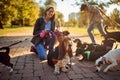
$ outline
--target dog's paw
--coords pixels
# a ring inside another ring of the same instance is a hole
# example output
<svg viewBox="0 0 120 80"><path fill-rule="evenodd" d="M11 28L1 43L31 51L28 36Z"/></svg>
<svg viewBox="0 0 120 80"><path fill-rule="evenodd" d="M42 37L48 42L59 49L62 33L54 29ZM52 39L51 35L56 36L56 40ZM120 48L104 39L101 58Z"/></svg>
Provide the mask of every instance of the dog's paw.
<svg viewBox="0 0 120 80"><path fill-rule="evenodd" d="M9 67L7 67L10 71L9 70L10 73L13 72L13 68Z"/></svg>
<svg viewBox="0 0 120 80"><path fill-rule="evenodd" d="M14 71L13 70L11 67L10 72L10 73Z"/></svg>
<svg viewBox="0 0 120 80"><path fill-rule="evenodd" d="M105 73L107 73L108 70L106 69L102 71Z"/></svg>
<svg viewBox="0 0 120 80"><path fill-rule="evenodd" d="M68 73L68 69L66 68L62 68L61 71L66 73L67 71Z"/></svg>
<svg viewBox="0 0 120 80"><path fill-rule="evenodd" d="M56 75L59 75L61 73L58 71L54 71L55 76Z"/></svg>

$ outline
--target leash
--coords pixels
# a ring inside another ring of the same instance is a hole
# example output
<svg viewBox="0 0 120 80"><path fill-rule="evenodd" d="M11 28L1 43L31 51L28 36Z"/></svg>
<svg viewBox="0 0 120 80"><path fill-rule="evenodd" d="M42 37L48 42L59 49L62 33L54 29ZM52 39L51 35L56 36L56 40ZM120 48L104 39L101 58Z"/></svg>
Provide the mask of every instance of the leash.
<svg viewBox="0 0 120 80"><path fill-rule="evenodd" d="M10 47L22 42L26 40L28 40L28 38L25 39L20 41L19 41L9 45L10 46L6 46L6 47Z"/></svg>
<svg viewBox="0 0 120 80"><path fill-rule="evenodd" d="M113 20L105 14L103 10L101 10L98 6L97 9L99 9L99 10L104 16L108 18L108 20L110 20L114 25L114 23L118 26L120 27L120 24ZM88 6L89 5L88 0L85 0L85 2ZM103 19L105 20L104 17ZM111 23L111 25L112 25L112 24Z"/></svg>
<svg viewBox="0 0 120 80"><path fill-rule="evenodd" d="M113 20L109 17L99 8L98 8L101 13L106 17L114 23L112 24L116 23L115 24L120 27L120 24Z"/></svg>

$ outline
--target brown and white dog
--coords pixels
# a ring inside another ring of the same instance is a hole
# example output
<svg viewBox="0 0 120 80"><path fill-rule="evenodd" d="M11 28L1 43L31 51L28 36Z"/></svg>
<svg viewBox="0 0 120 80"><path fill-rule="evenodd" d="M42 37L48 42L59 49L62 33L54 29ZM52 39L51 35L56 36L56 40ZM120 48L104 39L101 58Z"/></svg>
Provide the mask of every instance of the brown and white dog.
<svg viewBox="0 0 120 80"><path fill-rule="evenodd" d="M102 71L105 72L106 72L111 68L117 65L118 65L118 63L120 60L120 48L112 50L111 50L108 52L103 56L99 58L95 61L96 69L97 72L101 71L101 70L105 64L110 64Z"/></svg>
<svg viewBox="0 0 120 80"><path fill-rule="evenodd" d="M71 38L67 36L62 35L58 37L57 38L55 45L56 46L54 51L49 53L48 52L47 61L48 65L51 65L49 66L54 67L54 73L56 74L60 74L60 68L63 72L67 72L69 70L66 68L67 64L70 64L70 59L73 55L72 56L71 42Z"/></svg>

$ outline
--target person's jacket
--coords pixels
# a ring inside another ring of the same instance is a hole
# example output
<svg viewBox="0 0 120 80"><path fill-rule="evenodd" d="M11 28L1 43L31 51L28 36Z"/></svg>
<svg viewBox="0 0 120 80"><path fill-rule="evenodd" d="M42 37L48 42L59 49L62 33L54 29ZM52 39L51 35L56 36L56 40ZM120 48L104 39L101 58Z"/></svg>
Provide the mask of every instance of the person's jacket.
<svg viewBox="0 0 120 80"><path fill-rule="evenodd" d="M41 44L42 40L39 35L39 34L43 29L44 31L45 23L44 18L42 17L40 18L38 18L35 23L33 34L33 37L31 41L36 47L40 42ZM55 29L55 22L53 20L51 23L51 31L54 31Z"/></svg>

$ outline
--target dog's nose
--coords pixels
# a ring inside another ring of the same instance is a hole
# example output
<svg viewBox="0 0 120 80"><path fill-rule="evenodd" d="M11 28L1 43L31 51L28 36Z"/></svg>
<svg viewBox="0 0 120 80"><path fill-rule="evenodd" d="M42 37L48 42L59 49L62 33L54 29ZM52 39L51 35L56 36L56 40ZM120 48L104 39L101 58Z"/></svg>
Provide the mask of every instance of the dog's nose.
<svg viewBox="0 0 120 80"><path fill-rule="evenodd" d="M98 72L97 68L96 71L97 72Z"/></svg>

